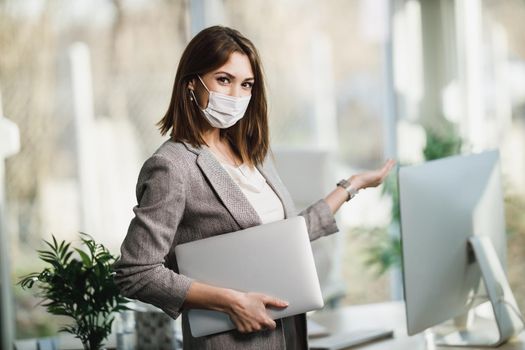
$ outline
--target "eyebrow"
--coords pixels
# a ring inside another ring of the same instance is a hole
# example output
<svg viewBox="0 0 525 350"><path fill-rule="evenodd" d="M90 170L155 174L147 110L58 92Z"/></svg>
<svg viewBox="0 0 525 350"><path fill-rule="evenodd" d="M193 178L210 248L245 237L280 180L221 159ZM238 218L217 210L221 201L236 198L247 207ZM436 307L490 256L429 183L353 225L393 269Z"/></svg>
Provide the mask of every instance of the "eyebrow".
<svg viewBox="0 0 525 350"><path fill-rule="evenodd" d="M223 71L219 71L219 72L214 73L214 75L223 74L229 76L227 77L233 80L237 78L233 75L227 72ZM255 80L254 77L249 77L245 79L244 80L244 81Z"/></svg>

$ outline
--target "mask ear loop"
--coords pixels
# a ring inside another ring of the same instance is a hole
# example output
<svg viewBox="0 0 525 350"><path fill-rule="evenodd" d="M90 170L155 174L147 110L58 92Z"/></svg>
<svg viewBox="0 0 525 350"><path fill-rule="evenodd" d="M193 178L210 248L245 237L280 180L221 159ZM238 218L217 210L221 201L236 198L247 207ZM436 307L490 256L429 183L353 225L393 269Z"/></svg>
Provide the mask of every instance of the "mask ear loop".
<svg viewBox="0 0 525 350"><path fill-rule="evenodd" d="M201 75L197 75L197 77L198 77L202 84L208 92L210 95L210 91L204 83L201 77L199 76Z"/></svg>
<svg viewBox="0 0 525 350"><path fill-rule="evenodd" d="M205 110L201 108L195 95L193 90L191 88L190 91L190 95L191 93L190 100L191 101L195 101L195 102L197 106L200 111L204 111Z"/></svg>
<svg viewBox="0 0 525 350"><path fill-rule="evenodd" d="M199 105L195 95L193 89L190 89L190 92L192 96L190 96L190 100L192 101L195 100L195 101L200 110L202 108ZM209 96L211 95L210 91L204 83L201 77L197 73L197 76L200 81L207 91Z"/></svg>

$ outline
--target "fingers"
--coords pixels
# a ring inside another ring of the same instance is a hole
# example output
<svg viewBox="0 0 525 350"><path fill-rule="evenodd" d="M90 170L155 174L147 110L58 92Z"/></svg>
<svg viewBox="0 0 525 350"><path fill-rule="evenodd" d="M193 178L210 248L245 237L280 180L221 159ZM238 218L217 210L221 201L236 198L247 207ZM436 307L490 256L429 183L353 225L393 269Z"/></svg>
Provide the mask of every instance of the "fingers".
<svg viewBox="0 0 525 350"><path fill-rule="evenodd" d="M276 328L276 322L273 320L269 318L267 322L266 323L266 327L273 330L274 329Z"/></svg>
<svg viewBox="0 0 525 350"><path fill-rule="evenodd" d="M247 299L248 303L245 304L245 307L237 312L232 312L230 316L238 331L242 333L247 333L268 330L272 330L276 328L276 323L269 315L266 309L266 305L281 308L288 306L287 302L278 298L259 293L246 293Z"/></svg>
<svg viewBox="0 0 525 350"><path fill-rule="evenodd" d="M234 317L230 316L238 331L242 333L247 333L251 331L251 326L245 319L238 317Z"/></svg>
<svg viewBox="0 0 525 350"><path fill-rule="evenodd" d="M276 322L270 318L266 318L265 320L260 322L260 325L257 325L257 328L254 330L263 330L268 329L272 330L276 328Z"/></svg>
<svg viewBox="0 0 525 350"><path fill-rule="evenodd" d="M288 302L285 301L277 298L268 296L266 295L262 295L262 300L266 307L267 306L271 306L279 308L283 308L288 306L289 305Z"/></svg>
<svg viewBox="0 0 525 350"><path fill-rule="evenodd" d="M381 168L374 170L358 174L352 176L351 184L359 189L363 189L371 187L377 187L382 183L396 163L396 160L389 159L385 163Z"/></svg>
<svg viewBox="0 0 525 350"><path fill-rule="evenodd" d="M384 179L389 173L396 163L395 160L390 159L386 161L382 169L381 170L381 178Z"/></svg>
<svg viewBox="0 0 525 350"><path fill-rule="evenodd" d="M272 319L270 317L266 317L258 322L254 321L251 326L252 331L259 331L263 330L268 329L272 330L276 328L276 322Z"/></svg>
<svg viewBox="0 0 525 350"><path fill-rule="evenodd" d="M234 322L238 331L242 333L248 333L265 330L265 329L274 330L276 327L276 322L268 317L266 317L260 321L253 320L251 321L247 321L239 319L235 320L238 322Z"/></svg>
<svg viewBox="0 0 525 350"><path fill-rule="evenodd" d="M396 160L388 159L385 163L382 170L383 170L383 172L387 173L392 169L396 162L394 161Z"/></svg>

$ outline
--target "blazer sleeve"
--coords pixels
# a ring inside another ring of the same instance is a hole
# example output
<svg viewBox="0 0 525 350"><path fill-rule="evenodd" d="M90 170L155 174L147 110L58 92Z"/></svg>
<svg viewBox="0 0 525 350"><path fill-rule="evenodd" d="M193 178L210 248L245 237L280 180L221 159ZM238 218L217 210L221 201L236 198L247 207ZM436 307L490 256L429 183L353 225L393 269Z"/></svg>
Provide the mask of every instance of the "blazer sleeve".
<svg viewBox="0 0 525 350"><path fill-rule="evenodd" d="M175 319L180 315L182 306L190 286L192 279L167 268L164 264L175 237L179 223L183 215L185 204L185 192L181 173L175 169L172 162L160 155L153 155L144 164L140 172L136 188L137 204L133 209L135 216L131 221L125 238L121 247L121 255L115 266L115 281L124 296L142 301L156 306Z"/></svg>
<svg viewBox="0 0 525 350"><path fill-rule="evenodd" d="M297 215L304 216L308 230L310 241L313 241L319 238L339 231L334 214L332 213L330 208L324 199L319 200L302 211Z"/></svg>

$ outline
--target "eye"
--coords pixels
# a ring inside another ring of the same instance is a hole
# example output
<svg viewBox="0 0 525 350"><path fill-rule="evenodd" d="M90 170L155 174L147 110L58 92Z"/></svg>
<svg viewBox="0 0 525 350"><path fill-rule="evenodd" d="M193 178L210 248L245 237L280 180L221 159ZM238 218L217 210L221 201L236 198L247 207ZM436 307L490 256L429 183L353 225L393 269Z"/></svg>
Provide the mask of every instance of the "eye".
<svg viewBox="0 0 525 350"><path fill-rule="evenodd" d="M217 81L222 84L225 85L229 83L230 83L230 79L227 77L223 76L221 77L217 77Z"/></svg>
<svg viewBox="0 0 525 350"><path fill-rule="evenodd" d="M244 82L242 85L243 87L248 89L252 89L254 84L253 82Z"/></svg>

